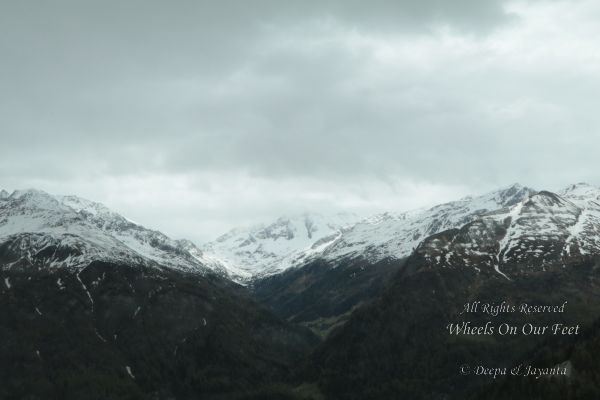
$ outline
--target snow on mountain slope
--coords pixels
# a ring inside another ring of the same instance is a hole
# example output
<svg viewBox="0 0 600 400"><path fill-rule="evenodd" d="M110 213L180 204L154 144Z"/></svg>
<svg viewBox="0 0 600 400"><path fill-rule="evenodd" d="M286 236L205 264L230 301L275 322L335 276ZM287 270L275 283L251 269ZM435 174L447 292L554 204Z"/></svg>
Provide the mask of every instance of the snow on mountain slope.
<svg viewBox="0 0 600 400"><path fill-rule="evenodd" d="M246 281L254 277L270 275L300 264L311 255L320 253L322 249L341 235L343 231L359 220L359 216L349 213L341 213L330 216L326 216L318 214L304 214L291 217L282 217L268 225L261 225L249 228L242 228L234 229L202 247L205 257L212 257L224 265L234 280Z"/></svg>
<svg viewBox="0 0 600 400"><path fill-rule="evenodd" d="M370 261L375 262L387 257L400 258L408 256L417 245L426 237L444 230L460 226L471 221L483 213L513 204L532 195L534 191L520 185L516 184L507 188L476 197L468 197L460 200L442 204L431 208L397 214L385 214L358 223L351 229L347 231L324 251L321 256L328 260L361 256L365 257Z"/></svg>
<svg viewBox="0 0 600 400"><path fill-rule="evenodd" d="M460 200L439 205L429 209L423 209L395 214L387 213L364 219L359 219L354 215L343 214L328 218L320 215L305 215L294 218L281 218L273 224L250 229L236 229L220 237L216 241L203 246L204 253L220 260L236 279L245 281L278 273L292 267L301 266L314 259L322 259L333 262L338 260L363 257L370 261L375 262L387 257L400 258L407 256L425 237L443 230L463 225L486 212L517 203L535 192L531 189L516 184L482 196L465 198Z"/></svg>
<svg viewBox="0 0 600 400"><path fill-rule="evenodd" d="M387 257L401 258L409 255L427 237L452 228L467 229L472 245L466 244L450 251L434 245L428 256L441 265L450 265L457 259L473 264L477 254L497 268L520 253L541 254L542 248L547 254L582 255L597 252L600 245L600 189L584 184L570 185L556 194L535 191L517 184L482 196L469 197L430 208L401 213L387 213L364 219L352 214L338 214L331 216L308 214L279 219L271 224L245 229L235 229L201 248L186 240L172 240L160 232L147 229L123 217L100 204L73 196L54 196L38 190L15 191L11 194L0 190L0 252L15 254L7 268L25 261L43 263L52 267L78 268L86 265L92 260L101 260L158 265L192 271L213 271L239 282L245 282L306 264L312 260L321 259L334 263L343 259L363 258L373 263ZM509 232L499 238L497 231ZM422 246L432 246L430 240Z"/></svg>
<svg viewBox="0 0 600 400"><path fill-rule="evenodd" d="M577 184L560 191L560 195L546 191L542 191L512 206L489 213L457 230L444 232L423 242L416 251L433 266L450 267L471 266L480 271L483 269L492 270L509 279L511 274L534 269L542 270L553 265L567 265L580 260L589 254L600 255L600 189L584 184Z"/></svg>
<svg viewBox="0 0 600 400"><path fill-rule="evenodd" d="M73 196L54 196L42 191L33 190L15 191L9 195L4 191L0 197L0 245L6 254L10 254L10 263L3 268L24 264L42 264L47 267L56 268L63 267L77 269L83 267L96 260L111 261L132 264L157 265L195 272L203 272L220 267L210 262L203 263L201 251L189 244L173 240L160 232L147 229L130 221L100 204Z"/></svg>
<svg viewBox="0 0 600 400"><path fill-rule="evenodd" d="M575 203L581 206L586 206L595 203L600 203L600 188L590 185L586 183L579 183L570 185L563 189L557 192L560 196L566 198Z"/></svg>

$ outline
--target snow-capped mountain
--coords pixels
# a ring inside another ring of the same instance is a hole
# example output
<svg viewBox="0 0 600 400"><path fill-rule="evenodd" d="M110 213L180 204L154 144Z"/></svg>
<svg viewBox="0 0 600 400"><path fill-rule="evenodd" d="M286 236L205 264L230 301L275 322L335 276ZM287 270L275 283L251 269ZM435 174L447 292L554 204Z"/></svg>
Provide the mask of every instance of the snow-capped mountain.
<svg viewBox="0 0 600 400"><path fill-rule="evenodd" d="M512 186L477 197L469 197L435 206L431 208L395 214L386 213L361 221L348 230L323 250L321 257L328 260L334 260L361 256L374 263L386 257L399 258L408 256L424 238L447 229L461 226L486 212L514 204L532 195L535 191L517 184Z"/></svg>
<svg viewBox="0 0 600 400"><path fill-rule="evenodd" d="M25 262L32 264L40 263L52 267L76 268L87 265L92 259L134 264L157 265L195 272L211 270L239 282L245 282L279 273L293 267L299 267L317 259L331 263L360 258L372 263L388 258L398 259L408 256L429 236L451 229L469 226L469 235L482 234L471 246L481 252L480 246L503 247L494 253L501 263L521 252L530 256L544 252L546 259L556 253L555 244L561 242L560 254L581 255L599 250L600 189L584 184L572 185L556 193L539 192L516 184L481 196L470 197L429 208L400 213L386 213L363 219L353 214L343 213L333 215L307 214L280 218L272 224L233 230L200 248L186 240L174 240L159 232L145 228L112 211L101 204L74 196L57 196L36 190L8 192L0 190L0 245L6 254L14 254L8 267ZM469 244L449 253L437 248L426 253L438 264L450 263L461 254L469 251ZM507 228L509 233L497 244L485 242L496 240L497 232ZM429 240L421 246L421 250L432 244ZM473 259L465 253L463 257L473 263ZM548 248L541 246L545 239ZM463 242L456 240L456 247ZM513 222L505 226L507 219Z"/></svg>
<svg viewBox="0 0 600 400"><path fill-rule="evenodd" d="M307 213L290 217L282 217L270 224L251 227L234 229L202 247L204 258L211 258L225 267L233 279L243 281L259 276L271 275L301 264L311 256L320 254L325 247L342 235L343 230L348 229L360 219L356 214L346 213L341 213L328 216Z"/></svg>
<svg viewBox="0 0 600 400"><path fill-rule="evenodd" d="M331 262L361 257L371 262L376 262L388 257L393 258L407 257L417 245L427 236L450 228L458 227L489 211L512 205L528 197L536 191L516 184L509 187L477 197L469 197L430 208L400 213L386 213L363 219L351 214L339 214L332 217L326 217L319 215L304 215L294 218L281 218L272 224L248 229L235 229L203 247L204 254L222 262L231 275L240 280L245 281L275 274L290 268L303 265L313 260L320 259Z"/></svg>
<svg viewBox="0 0 600 400"><path fill-rule="evenodd" d="M5 269L20 265L43 265L48 268L67 268L76 269L86 266L92 261L106 261L139 265L155 265L193 272L205 272L211 269L218 270L219 266L203 258L202 252L190 243L185 241L175 241L160 232L148 229L129 220L100 204L74 196L55 196L42 191L33 190L15 191L10 195L5 191L0 192L0 248L4 255L8 255L10 262L5 264Z"/></svg>
<svg viewBox="0 0 600 400"><path fill-rule="evenodd" d="M479 271L494 271L509 280L511 275L524 271L541 270L554 266L565 266L579 262L588 255L600 255L600 189L586 184L570 185L556 194L546 191L542 191L513 205L484 215L480 218L458 229L447 231L429 238L421 244L417 250L418 255L425 258L430 265L442 267L471 267Z"/></svg>

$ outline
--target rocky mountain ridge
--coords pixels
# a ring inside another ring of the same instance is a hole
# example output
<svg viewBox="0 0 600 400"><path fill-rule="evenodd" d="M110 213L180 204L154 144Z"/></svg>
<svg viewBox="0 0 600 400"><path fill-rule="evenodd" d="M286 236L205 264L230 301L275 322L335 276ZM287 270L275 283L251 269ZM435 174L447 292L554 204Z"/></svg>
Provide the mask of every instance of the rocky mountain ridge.
<svg viewBox="0 0 600 400"><path fill-rule="evenodd" d="M65 268L76 270L86 266L93 261L102 261L125 264L168 267L195 273L207 273L214 272L222 275L226 274L220 265L209 259L204 259L201 251L190 242L173 240L161 232L145 228L110 210L102 204L83 199L76 196L55 196L39 190L15 190L11 195L4 191L0 197L0 251L12 255L10 261L2 267L6 269L28 264L42 265L46 268Z"/></svg>
<svg viewBox="0 0 600 400"><path fill-rule="evenodd" d="M408 256L424 238L444 230L460 226L487 212L515 204L536 192L532 189L515 184L508 187L476 197L468 197L429 208L397 213L385 213L362 219L354 215L338 214L331 217L307 214L292 218L281 218L272 224L251 228L238 228L201 247L205 254L219 260L235 279L245 282L260 279L319 260L335 265L341 262L360 258L370 263L375 263L387 258L400 259Z"/></svg>
<svg viewBox="0 0 600 400"><path fill-rule="evenodd" d="M542 191L511 206L487 213L476 220L457 229L446 231L428 238L416 249L416 254L423 257L434 267L470 267L480 271L484 269L492 270L509 280L511 273L518 273L520 269L534 269L543 270L550 265L567 265L580 262L586 255L600 255L600 189L586 184L570 185L556 194L546 191ZM511 270L503 270L504 264L511 264Z"/></svg>

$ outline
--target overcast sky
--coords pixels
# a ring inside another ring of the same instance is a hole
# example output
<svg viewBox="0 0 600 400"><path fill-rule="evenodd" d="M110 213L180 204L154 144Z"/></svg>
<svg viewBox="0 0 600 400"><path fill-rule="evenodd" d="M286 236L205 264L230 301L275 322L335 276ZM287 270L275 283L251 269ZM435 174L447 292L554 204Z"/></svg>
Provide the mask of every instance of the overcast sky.
<svg viewBox="0 0 600 400"><path fill-rule="evenodd" d="M536 188L553 190L578 181L600 184L600 1L391 0L247 1L124 0L22 1L0 0L0 188L11 189L34 187L59 194L75 194L101 202L144 225L201 242L215 237L234 226L268 221L280 215L308 211L369 213L431 205L517 182Z"/></svg>

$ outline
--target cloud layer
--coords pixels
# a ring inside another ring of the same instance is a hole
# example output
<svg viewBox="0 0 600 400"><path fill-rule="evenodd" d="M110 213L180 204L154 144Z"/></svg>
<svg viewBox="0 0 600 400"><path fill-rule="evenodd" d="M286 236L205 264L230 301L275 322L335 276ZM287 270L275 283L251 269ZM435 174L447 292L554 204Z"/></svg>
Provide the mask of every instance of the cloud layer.
<svg viewBox="0 0 600 400"><path fill-rule="evenodd" d="M102 201L144 224L199 241L217 236L226 228L294 212L346 210L364 213L428 205L515 182L552 189L577 181L600 182L595 155L599 142L596 92L600 81L600 51L595 43L600 31L596 23L600 6L591 0L522 2L482 1L254 1L132 1L103 1L14 2L0 5L0 133L0 186L10 189L34 186L56 192L76 193Z"/></svg>

